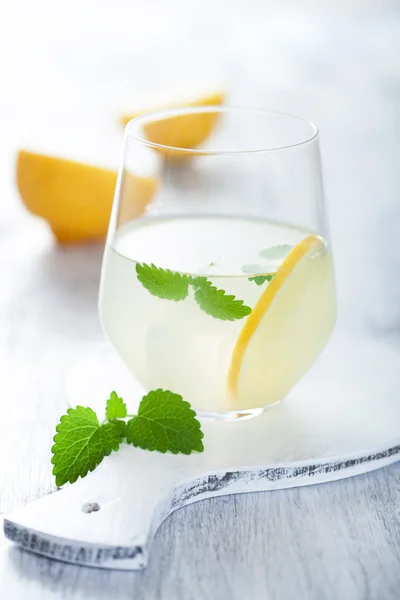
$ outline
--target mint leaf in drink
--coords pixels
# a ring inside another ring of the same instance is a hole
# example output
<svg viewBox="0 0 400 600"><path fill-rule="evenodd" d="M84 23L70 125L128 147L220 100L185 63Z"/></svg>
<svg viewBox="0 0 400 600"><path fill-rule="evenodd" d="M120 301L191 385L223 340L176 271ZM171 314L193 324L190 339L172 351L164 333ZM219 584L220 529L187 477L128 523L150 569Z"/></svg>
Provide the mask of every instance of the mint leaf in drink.
<svg viewBox="0 0 400 600"><path fill-rule="evenodd" d="M209 285L210 283L207 278L202 276L197 276L199 277L193 277L192 282L193 289L196 290L201 287L204 286Z"/></svg>
<svg viewBox="0 0 400 600"><path fill-rule="evenodd" d="M257 264L250 264L248 265L243 265L242 270L245 273L251 274L254 276L249 277L249 281L253 281L259 286L260 286L267 281L269 282L274 277L275 273L268 273L268 271L271 266L269 265L264 266Z"/></svg>
<svg viewBox="0 0 400 600"><path fill-rule="evenodd" d="M266 272L266 270L264 266L260 264L246 264L242 266L242 269L243 273L254 275L255 274L262 274Z"/></svg>
<svg viewBox="0 0 400 600"><path fill-rule="evenodd" d="M79 406L77 408L68 410L66 415L62 416L60 422L57 426L52 449L53 457L52 456L53 472L56 478L56 485L61 486L68 482L73 483L80 477L85 477L89 471L93 471L101 462L105 456L118 449L123 437L119 427L112 423L100 425L97 417L92 409Z"/></svg>
<svg viewBox="0 0 400 600"><path fill-rule="evenodd" d="M160 389L147 393L140 403L137 415L128 421L126 431L127 442L141 448L153 451L189 454L193 451L202 452L204 448L202 441L203 436L199 422L196 418L196 413L191 408L189 403L183 400L181 396L170 391Z"/></svg>
<svg viewBox="0 0 400 600"><path fill-rule="evenodd" d="M270 282L274 276L274 274L269 274L267 275L258 275L253 277L249 277L249 281L253 281L259 286L263 285L265 282L266 281Z"/></svg>
<svg viewBox="0 0 400 600"><path fill-rule="evenodd" d="M136 266L137 277L140 282L151 294L160 298L176 301L184 300L188 295L189 284L192 282L192 277L165 269L159 268L152 264L137 264Z"/></svg>
<svg viewBox="0 0 400 600"><path fill-rule="evenodd" d="M251 308L245 305L242 300L237 300L234 295L227 294L224 290L215 288L210 281L206 280L196 289L194 296L197 303L204 312L218 319L231 321L243 318L251 313Z"/></svg>
<svg viewBox="0 0 400 600"><path fill-rule="evenodd" d="M107 420L111 421L115 419L120 419L126 417L127 411L126 404L124 403L122 398L118 397L117 393L114 391L110 393L110 397L107 401L106 406L106 414Z"/></svg>
<svg viewBox="0 0 400 600"><path fill-rule="evenodd" d="M167 299L177 301L184 300L188 295L189 285L193 286L195 292L194 296L196 301L202 310L215 318L226 320L231 320L240 319L250 314L251 308L243 304L243 301L235 299L235 296L226 294L225 290L218 290L205 276L200 276L196 277L182 274L165 269L158 268L153 264L149 265L145 264L142 265L138 263L136 269L138 279L141 283L151 294L163 299Z"/></svg>
<svg viewBox="0 0 400 600"><path fill-rule="evenodd" d="M271 262L279 262L283 260L289 253L292 250L293 246L285 244L280 245L275 245L260 251L259 256L264 259Z"/></svg>

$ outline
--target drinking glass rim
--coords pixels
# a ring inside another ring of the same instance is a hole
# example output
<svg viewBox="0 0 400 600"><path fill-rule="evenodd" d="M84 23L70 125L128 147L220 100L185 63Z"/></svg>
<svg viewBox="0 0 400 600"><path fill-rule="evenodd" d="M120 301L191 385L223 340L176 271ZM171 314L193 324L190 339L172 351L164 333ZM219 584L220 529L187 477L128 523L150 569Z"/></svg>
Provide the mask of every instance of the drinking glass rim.
<svg viewBox="0 0 400 600"><path fill-rule="evenodd" d="M205 105L201 106L157 110L142 114L135 117L128 122L125 129L125 138L132 138L144 145L151 148L169 151L177 151L200 156L204 156L258 154L290 149L308 144L316 140L319 136L319 132L318 128L314 122L302 116L293 113L262 108L240 107L213 105ZM243 150L209 150L201 148L184 148L177 146L168 145L152 142L141 137L131 131L141 122L150 119L158 119L211 112L226 113L257 113L261 115L265 115L285 117L304 124L310 128L310 135L296 142L271 147Z"/></svg>

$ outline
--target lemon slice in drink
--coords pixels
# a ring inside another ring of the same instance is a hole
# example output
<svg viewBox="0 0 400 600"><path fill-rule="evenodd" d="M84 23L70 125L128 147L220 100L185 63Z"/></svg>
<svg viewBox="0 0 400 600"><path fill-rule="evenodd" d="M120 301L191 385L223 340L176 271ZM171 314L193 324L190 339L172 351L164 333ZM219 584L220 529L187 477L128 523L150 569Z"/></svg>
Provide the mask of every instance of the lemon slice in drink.
<svg viewBox="0 0 400 600"><path fill-rule="evenodd" d="M313 364L323 349L333 329L335 318L335 297L332 258L321 239L311 234L295 246L282 263L275 276L263 292L245 323L235 344L228 374L229 409L236 410L263 407L281 400Z"/></svg>

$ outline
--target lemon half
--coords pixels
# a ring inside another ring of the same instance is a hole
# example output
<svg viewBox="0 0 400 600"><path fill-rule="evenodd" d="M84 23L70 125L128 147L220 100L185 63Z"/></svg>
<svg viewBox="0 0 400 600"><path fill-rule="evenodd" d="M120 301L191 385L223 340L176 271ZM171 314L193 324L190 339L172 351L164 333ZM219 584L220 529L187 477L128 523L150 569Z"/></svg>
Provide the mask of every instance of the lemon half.
<svg viewBox="0 0 400 600"><path fill-rule="evenodd" d="M106 235L112 206L117 177L116 171L101 168L81 163L28 151L22 150L18 153L16 169L16 182L22 200L30 212L47 220L57 240L61 243L76 242L101 238ZM158 186L157 179L125 173L120 195L120 223L142 215L150 202Z"/></svg>
<svg viewBox="0 0 400 600"><path fill-rule="evenodd" d="M264 291L246 321L236 342L233 352L227 380L229 395L229 408L235 410L268 406L282 399L313 364L323 349L333 329L335 320L335 298L333 268L331 253L326 250L323 241L315 235L310 235L295 246L280 266L275 276Z"/></svg>
<svg viewBox="0 0 400 600"><path fill-rule="evenodd" d="M196 149L211 133L215 127L220 113L210 111L174 116L169 116L155 120L146 121L143 126L143 132L146 139L152 143L175 148L188 149ZM215 92L196 98L190 101L172 103L161 108L163 109L199 107L204 106L218 106L224 103L224 94L220 90ZM165 157L174 160L181 160L189 157L194 154L170 148L156 148ZM141 111L128 115L121 116L121 122L124 126L133 118L144 114L149 111Z"/></svg>

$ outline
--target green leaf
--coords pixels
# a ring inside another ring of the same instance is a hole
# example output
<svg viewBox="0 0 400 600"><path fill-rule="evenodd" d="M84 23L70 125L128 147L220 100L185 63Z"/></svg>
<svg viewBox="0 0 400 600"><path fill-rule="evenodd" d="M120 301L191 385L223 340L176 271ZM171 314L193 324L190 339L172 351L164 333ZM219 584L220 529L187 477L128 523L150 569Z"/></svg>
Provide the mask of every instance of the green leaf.
<svg viewBox="0 0 400 600"><path fill-rule="evenodd" d="M269 261L278 262L282 261L289 253L292 250L293 246L285 244L280 245L272 246L263 250L259 251L259 256Z"/></svg>
<svg viewBox="0 0 400 600"><path fill-rule="evenodd" d="M189 284L192 282L192 277L156 267L154 264L149 265L145 264L142 265L138 263L136 266L137 277L140 282L151 294L160 298L176 301L184 300L188 295Z"/></svg>
<svg viewBox="0 0 400 600"><path fill-rule="evenodd" d="M127 422L127 441L137 447L153 451L189 454L193 451L202 452L204 448L202 441L203 436L199 422L196 418L196 413L191 408L189 403L183 400L181 396L170 391L160 389L150 392L143 398L139 406L138 414Z"/></svg>
<svg viewBox="0 0 400 600"><path fill-rule="evenodd" d="M230 321L243 318L251 313L251 308L243 304L243 300L237 300L234 295L228 295L224 290L220 290L213 286L209 280L207 283L198 288L195 292L194 297L201 310L217 319L226 320L230 320Z"/></svg>
<svg viewBox="0 0 400 600"><path fill-rule="evenodd" d="M266 272L266 270L264 266L260 264L247 264L243 265L242 270L244 273L253 275L256 274L261 274Z"/></svg>
<svg viewBox="0 0 400 600"><path fill-rule="evenodd" d="M112 450L118 450L122 437L120 430L115 424L111 423L100 425L97 417L92 409L79 406L77 408L68 410L66 415L62 416L60 422L57 426L52 449L53 457L52 456L53 472L56 478L56 485L61 486L68 482L73 483L80 477L85 477L89 471L93 471L104 458L110 454Z"/></svg>
<svg viewBox="0 0 400 600"><path fill-rule="evenodd" d="M210 284L206 277L198 276L200 277L196 277L192 278L192 285L195 290L199 288Z"/></svg>
<svg viewBox="0 0 400 600"><path fill-rule="evenodd" d="M122 398L118 397L117 393L114 391L110 393L110 397L107 401L106 408L106 416L109 421L111 421L115 419L122 418L126 417L127 411L126 404L124 403Z"/></svg>
<svg viewBox="0 0 400 600"><path fill-rule="evenodd" d="M119 431L122 438L126 437L126 422L122 420L115 419L110 422L116 427L117 427Z"/></svg>
<svg viewBox="0 0 400 600"><path fill-rule="evenodd" d="M195 292L195 300L203 311L216 318L224 320L231 320L240 319L248 315L251 311L250 307L245 306L241 300L236 300L233 295L229 295L223 290L217 290L207 278L202 276L196 277L185 275L165 269L158 268L153 264L149 265L145 264L142 265L138 263L136 269L138 279L142 284L151 294L161 298L177 301L184 300L188 295L189 285L192 285Z"/></svg>
<svg viewBox="0 0 400 600"><path fill-rule="evenodd" d="M266 281L270 282L275 275L273 274L269 274L267 275L263 275L251 277L250 276L249 281L253 281L259 286L264 285L262 284Z"/></svg>

